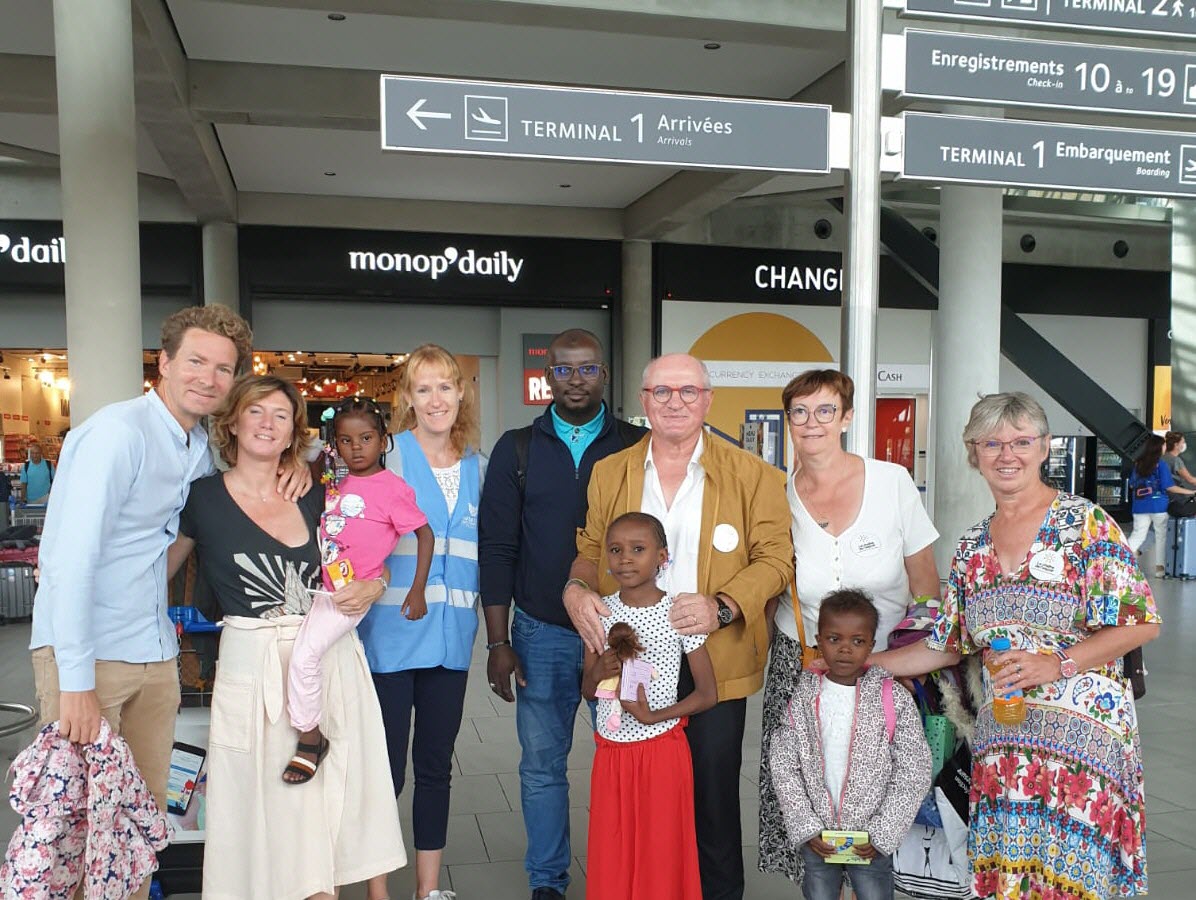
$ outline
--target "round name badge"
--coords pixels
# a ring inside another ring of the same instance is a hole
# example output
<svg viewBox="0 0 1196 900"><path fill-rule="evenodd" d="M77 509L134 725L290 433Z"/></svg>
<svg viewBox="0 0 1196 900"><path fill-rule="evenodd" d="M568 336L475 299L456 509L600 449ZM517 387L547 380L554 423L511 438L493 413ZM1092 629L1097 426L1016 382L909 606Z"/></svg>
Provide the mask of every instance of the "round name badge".
<svg viewBox="0 0 1196 900"><path fill-rule="evenodd" d="M737 530L733 525L726 523L720 523L715 527L712 538L712 542L715 549L721 552L728 553L734 550L738 547L740 539Z"/></svg>
<svg viewBox="0 0 1196 900"><path fill-rule="evenodd" d="M1056 582L1062 579L1064 571L1064 559L1061 552L1051 549L1036 552L1031 559L1029 566L1030 574L1040 581Z"/></svg>
<svg viewBox="0 0 1196 900"><path fill-rule="evenodd" d="M850 545L852 552L857 556L866 558L876 555L881 551L882 547L881 539L877 535L870 533L859 533L852 537Z"/></svg>

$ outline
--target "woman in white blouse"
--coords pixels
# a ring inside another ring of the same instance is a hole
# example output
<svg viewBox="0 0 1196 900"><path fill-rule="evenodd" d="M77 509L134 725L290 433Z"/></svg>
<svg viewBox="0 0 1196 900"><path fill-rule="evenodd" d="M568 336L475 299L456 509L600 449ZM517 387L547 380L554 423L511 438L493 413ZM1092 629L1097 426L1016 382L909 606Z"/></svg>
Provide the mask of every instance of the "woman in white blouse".
<svg viewBox="0 0 1196 900"><path fill-rule="evenodd" d="M908 471L901 466L846 453L840 440L852 420L854 385L850 378L834 370L812 370L792 380L781 394L795 452L794 474L787 485L796 568L796 586L807 645L814 646L821 597L841 588L861 589L872 597L880 616L875 649L886 649L890 631L901 621L913 596L940 596L939 580L932 549L938 536ZM778 606L764 697L760 783L759 868L799 880L802 872L799 851L788 842L770 778L768 752L773 730L781 720L801 668L801 650L793 600L785 595Z"/></svg>

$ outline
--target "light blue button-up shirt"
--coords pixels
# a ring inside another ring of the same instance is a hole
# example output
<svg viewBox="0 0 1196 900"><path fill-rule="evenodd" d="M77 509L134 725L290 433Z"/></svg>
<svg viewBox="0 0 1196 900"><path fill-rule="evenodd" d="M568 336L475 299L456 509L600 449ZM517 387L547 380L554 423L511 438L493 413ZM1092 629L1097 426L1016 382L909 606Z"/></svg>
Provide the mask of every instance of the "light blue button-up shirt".
<svg viewBox="0 0 1196 900"><path fill-rule="evenodd" d="M179 517L193 480L213 470L205 430L199 424L186 433L154 390L139 398L106 406L67 434L49 501L40 551L41 578L34 605L31 648L54 647L61 691L94 690L96 659L140 663L168 660L177 656L177 635L166 613L166 551L177 535Z"/></svg>

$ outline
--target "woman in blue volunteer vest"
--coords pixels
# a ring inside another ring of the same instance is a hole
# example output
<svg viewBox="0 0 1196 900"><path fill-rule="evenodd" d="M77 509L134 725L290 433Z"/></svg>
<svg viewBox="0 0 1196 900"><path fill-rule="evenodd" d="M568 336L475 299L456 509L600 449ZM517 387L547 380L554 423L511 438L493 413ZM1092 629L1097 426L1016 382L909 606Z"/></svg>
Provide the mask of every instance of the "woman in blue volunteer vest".
<svg viewBox="0 0 1196 900"><path fill-rule="evenodd" d="M447 900L453 893L439 891L438 882L448 820L452 755L462 716L468 667L478 623L477 515L483 469L482 458L477 452L478 426L476 403L453 356L442 347L430 344L417 348L408 359L400 377L394 449L386 455L386 466L410 484L435 536L434 556L426 590L426 614L402 608L415 571L416 542L405 534L388 561L392 581L384 597L373 606L359 627L382 709L393 781L398 794L405 783L409 727L414 713L414 735L411 746L414 775L413 818L417 882L415 900Z"/></svg>

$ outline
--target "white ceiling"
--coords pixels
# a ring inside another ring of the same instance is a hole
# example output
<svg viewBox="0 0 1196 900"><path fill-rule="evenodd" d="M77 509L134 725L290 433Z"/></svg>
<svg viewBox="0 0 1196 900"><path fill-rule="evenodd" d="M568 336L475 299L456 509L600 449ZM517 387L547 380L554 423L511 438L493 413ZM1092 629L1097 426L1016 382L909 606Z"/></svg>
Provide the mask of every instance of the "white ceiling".
<svg viewBox="0 0 1196 900"><path fill-rule="evenodd" d="M671 174L673 170L654 167L578 164L525 160L490 160L471 158L452 158L380 151L380 137L373 132L218 124L217 131L240 192L312 194L533 205L623 208Z"/></svg>
<svg viewBox="0 0 1196 900"><path fill-rule="evenodd" d="M164 0L184 52L194 60L484 78L777 99L790 98L841 61L841 46L817 50L722 41L721 50L703 50L704 40L630 33L637 21L628 17L628 33L360 14L333 23L326 12L214 0ZM649 166L441 157L381 152L377 132L219 123L215 130L237 190L244 192L623 209L676 172ZM0 0L0 54L53 55L53 25L51 0ZM57 128L54 116L0 112L0 144L57 154ZM170 170L144 132L138 128L138 167L145 174L170 177ZM377 79L361 79L362 89L377 90Z"/></svg>
<svg viewBox="0 0 1196 900"><path fill-rule="evenodd" d="M197 59L373 70L382 72L454 76L787 99L842 59L836 52L798 51L792 48L726 43L717 52L703 49L703 41L567 29L505 25L381 15L350 15L342 22L331 22L323 12L199 0L168 0L174 22L189 58Z"/></svg>
<svg viewBox="0 0 1196 900"><path fill-rule="evenodd" d="M34 150L57 155L59 143L57 120L56 116L0 112L0 143L12 144ZM138 171L150 175L169 178L170 172L154 145L142 128L137 126L137 159Z"/></svg>

